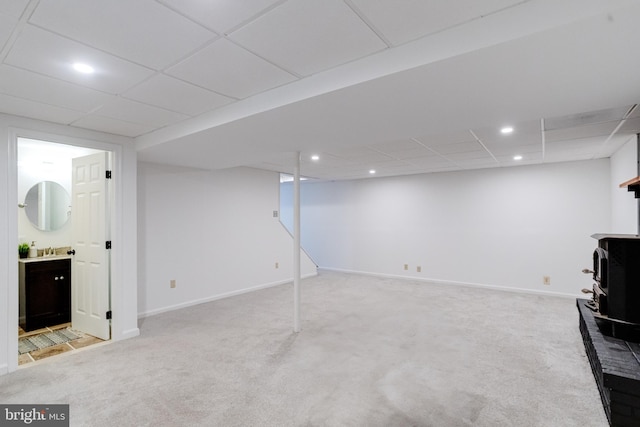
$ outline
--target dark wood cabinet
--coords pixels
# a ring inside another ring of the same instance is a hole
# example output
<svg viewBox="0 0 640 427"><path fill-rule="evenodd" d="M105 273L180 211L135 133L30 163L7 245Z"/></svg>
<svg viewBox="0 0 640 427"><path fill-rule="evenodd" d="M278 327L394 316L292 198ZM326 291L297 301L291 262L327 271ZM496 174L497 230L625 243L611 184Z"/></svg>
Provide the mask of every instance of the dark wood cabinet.
<svg viewBox="0 0 640 427"><path fill-rule="evenodd" d="M70 322L71 318L71 259L52 259L48 260L19 261L19 324L25 331L29 331L49 326Z"/></svg>

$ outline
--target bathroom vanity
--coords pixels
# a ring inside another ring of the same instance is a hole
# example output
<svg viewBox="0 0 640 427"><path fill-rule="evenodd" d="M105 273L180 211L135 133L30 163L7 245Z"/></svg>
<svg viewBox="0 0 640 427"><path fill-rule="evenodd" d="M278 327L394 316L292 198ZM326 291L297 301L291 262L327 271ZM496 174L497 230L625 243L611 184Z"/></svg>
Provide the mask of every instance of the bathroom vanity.
<svg viewBox="0 0 640 427"><path fill-rule="evenodd" d="M26 332L71 321L71 256L52 256L46 257L19 259L19 324Z"/></svg>

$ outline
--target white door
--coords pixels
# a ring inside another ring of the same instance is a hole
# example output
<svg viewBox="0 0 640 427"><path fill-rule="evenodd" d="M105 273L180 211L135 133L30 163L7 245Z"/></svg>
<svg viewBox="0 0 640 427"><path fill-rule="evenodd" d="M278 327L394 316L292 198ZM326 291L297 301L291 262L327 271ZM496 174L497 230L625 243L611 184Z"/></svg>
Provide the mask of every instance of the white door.
<svg viewBox="0 0 640 427"><path fill-rule="evenodd" d="M110 339L110 322L107 313L110 309L110 258L106 243L108 239L107 214L109 195L106 175L109 153L105 152L72 159L72 242L75 253L72 257L72 287L71 296L72 324L73 328L105 340Z"/></svg>

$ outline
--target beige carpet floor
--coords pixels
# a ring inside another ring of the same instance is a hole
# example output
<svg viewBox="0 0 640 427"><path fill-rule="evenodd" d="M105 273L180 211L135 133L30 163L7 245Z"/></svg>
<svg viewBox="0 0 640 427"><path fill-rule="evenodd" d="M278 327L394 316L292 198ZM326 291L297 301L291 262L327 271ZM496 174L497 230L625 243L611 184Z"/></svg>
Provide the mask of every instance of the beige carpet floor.
<svg viewBox="0 0 640 427"><path fill-rule="evenodd" d="M288 284L140 320L141 337L57 357L0 377L0 403L69 403L71 426L544 426L607 426L607 422L580 338L575 300L569 299L363 276L321 271L318 277L302 280L302 333L292 333L292 286Z"/></svg>

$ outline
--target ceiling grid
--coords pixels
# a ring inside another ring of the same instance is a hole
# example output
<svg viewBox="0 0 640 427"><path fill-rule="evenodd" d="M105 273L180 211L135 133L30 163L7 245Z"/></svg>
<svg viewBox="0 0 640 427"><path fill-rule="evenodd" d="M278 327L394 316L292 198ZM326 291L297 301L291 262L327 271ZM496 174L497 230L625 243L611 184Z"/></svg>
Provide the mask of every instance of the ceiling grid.
<svg viewBox="0 0 640 427"><path fill-rule="evenodd" d="M370 178L369 169L376 169L375 177L589 159L608 157L640 130L640 113L634 107L640 98L640 83L634 73L640 66L634 41L640 39L640 6L634 0L437 0L426 2L411 0L269 0L204 2L197 0L64 0L0 0L0 112L131 137L143 161L213 169L246 166L291 173L290 153L317 154L321 159L302 163L316 179ZM71 69L74 62L86 63L95 69L94 75L81 75ZM515 127L511 135L502 135L498 130L506 124Z"/></svg>

